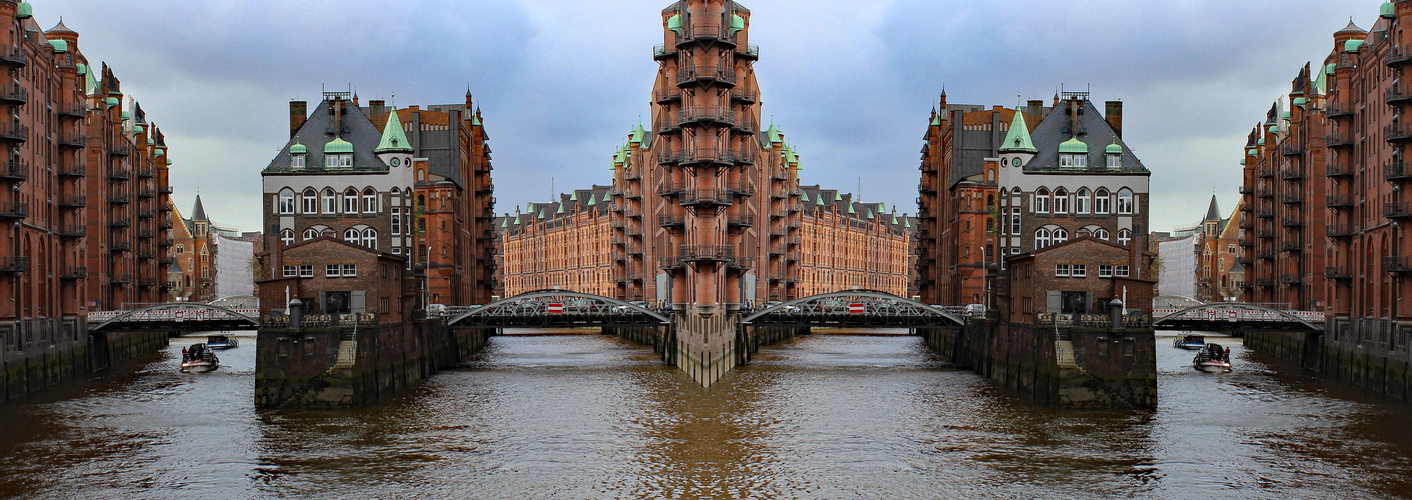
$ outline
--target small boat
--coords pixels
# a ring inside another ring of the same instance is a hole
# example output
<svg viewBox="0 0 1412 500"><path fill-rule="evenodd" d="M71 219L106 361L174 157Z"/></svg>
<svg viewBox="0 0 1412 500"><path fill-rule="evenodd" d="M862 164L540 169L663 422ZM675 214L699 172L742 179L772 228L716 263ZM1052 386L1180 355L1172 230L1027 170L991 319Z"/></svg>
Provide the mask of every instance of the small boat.
<svg viewBox="0 0 1412 500"><path fill-rule="evenodd" d="M1204 336L1200 335L1185 335L1180 338L1174 339L1173 344L1175 348L1191 350L1198 350L1206 347Z"/></svg>
<svg viewBox="0 0 1412 500"><path fill-rule="evenodd" d="M207 337L206 346L211 349L228 349L237 348L239 344L238 340L227 335L211 335Z"/></svg>
<svg viewBox="0 0 1412 500"><path fill-rule="evenodd" d="M1210 373L1226 373L1232 370L1230 361L1227 353L1227 349L1216 343L1209 343L1193 358L1193 367L1200 371Z"/></svg>
<svg viewBox="0 0 1412 500"><path fill-rule="evenodd" d="M198 343L187 349L183 349L183 357L180 370L187 373L203 373L217 370L219 367L219 360L213 351L204 344Z"/></svg>

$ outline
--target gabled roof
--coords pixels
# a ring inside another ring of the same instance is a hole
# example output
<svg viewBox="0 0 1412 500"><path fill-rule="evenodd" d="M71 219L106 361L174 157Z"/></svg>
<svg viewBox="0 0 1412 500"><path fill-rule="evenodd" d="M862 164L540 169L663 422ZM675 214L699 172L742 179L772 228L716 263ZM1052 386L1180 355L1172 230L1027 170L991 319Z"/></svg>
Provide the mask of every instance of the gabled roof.
<svg viewBox="0 0 1412 500"><path fill-rule="evenodd" d="M1059 164L1059 155L1062 143L1076 139L1083 144L1087 157L1087 171L1111 171L1106 168L1106 145L1113 144L1124 145L1123 152L1119 157L1120 172L1144 173L1149 172L1138 158L1134 155L1091 101L1081 99L1082 112L1078 114L1077 131L1070 131L1070 116L1065 110L1067 101L1061 102L1060 107L1048 114L1032 132L1033 141L1039 152L1024 168L1025 172L1038 171L1061 171ZM1078 150L1072 142L1065 150ZM1075 169L1063 169L1070 172Z"/></svg>
<svg viewBox="0 0 1412 500"><path fill-rule="evenodd" d="M290 148L297 143L305 145L308 151L304 172L320 172L324 170L324 150L326 144L340 139L351 143L353 148L353 161L351 169L335 171L340 172L349 171L354 172L387 171L389 167L373 152L383 135L352 101L338 101L343 107L342 115L344 132L335 128L333 113L329 111L332 101L324 100L311 112L306 121L267 166L265 172L290 172Z"/></svg>
<svg viewBox="0 0 1412 500"><path fill-rule="evenodd" d="M282 247L284 252L311 244L326 241L356 249L365 252L374 254L380 257L385 257L405 260L406 256L392 254L345 241L333 233L301 241L288 245Z"/></svg>

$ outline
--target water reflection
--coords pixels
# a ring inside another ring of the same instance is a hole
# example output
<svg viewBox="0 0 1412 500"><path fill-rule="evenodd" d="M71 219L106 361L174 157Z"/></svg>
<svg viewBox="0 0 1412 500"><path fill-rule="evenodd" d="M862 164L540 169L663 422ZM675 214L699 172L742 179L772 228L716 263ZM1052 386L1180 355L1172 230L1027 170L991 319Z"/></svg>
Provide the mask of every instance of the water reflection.
<svg viewBox="0 0 1412 500"><path fill-rule="evenodd" d="M1189 368L1191 352L1170 348L1170 339L1158 338L1160 407L1146 412L1073 412L1039 406L945 362L912 336L804 336L761 351L753 362L705 390L645 349L607 336L499 336L466 365L423 382L414 391L372 407L346 411L257 411L252 408L254 341L222 354L223 370L203 375L179 374L175 361L186 339L126 370L52 394L0 406L0 496L34 498L216 496L539 498L752 498L1102 497L1392 497L1412 495L1412 433L1404 423L1409 406L1364 396L1245 350L1231 339L1234 373L1204 375Z"/></svg>

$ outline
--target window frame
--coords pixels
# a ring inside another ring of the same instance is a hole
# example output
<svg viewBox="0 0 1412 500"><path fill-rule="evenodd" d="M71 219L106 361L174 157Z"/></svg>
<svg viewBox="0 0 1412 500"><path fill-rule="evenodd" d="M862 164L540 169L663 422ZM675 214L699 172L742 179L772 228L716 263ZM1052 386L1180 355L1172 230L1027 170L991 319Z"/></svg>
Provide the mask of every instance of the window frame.
<svg viewBox="0 0 1412 500"><path fill-rule="evenodd" d="M336 278L341 277L341 264L326 264L326 271L325 278Z"/></svg>
<svg viewBox="0 0 1412 500"><path fill-rule="evenodd" d="M1070 264L1055 264L1054 277L1069 277L1071 272Z"/></svg>
<svg viewBox="0 0 1412 500"><path fill-rule="evenodd" d="M1071 278L1087 278L1087 269L1086 264L1071 264Z"/></svg>
<svg viewBox="0 0 1412 500"><path fill-rule="evenodd" d="M299 273L300 277L305 278L312 278L314 275L313 268L313 264L299 264Z"/></svg>
<svg viewBox="0 0 1412 500"><path fill-rule="evenodd" d="M282 277L298 277L298 266L294 265L282 265Z"/></svg>

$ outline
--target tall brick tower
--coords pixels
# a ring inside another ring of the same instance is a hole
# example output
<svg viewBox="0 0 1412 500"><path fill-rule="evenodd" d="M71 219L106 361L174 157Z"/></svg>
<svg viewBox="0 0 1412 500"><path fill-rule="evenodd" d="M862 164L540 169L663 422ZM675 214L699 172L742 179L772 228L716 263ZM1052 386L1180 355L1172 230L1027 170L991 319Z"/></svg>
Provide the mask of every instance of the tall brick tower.
<svg viewBox="0 0 1412 500"><path fill-rule="evenodd" d="M619 220L623 250L624 290L633 300L640 291L673 305L677 364L704 385L709 385L737 364L736 341L739 305L757 300L788 298L790 263L784 250L789 240L791 200L797 196L797 179L787 165L780 141L773 144L757 136L760 120L757 86L752 67L759 51L748 43L749 10L731 1L685 0L663 9L664 43L653 51L660 66L653 94L652 122L656 129L649 140L638 129L614 163L626 166L617 172L623 204ZM658 222L644 237L643 220ZM636 270L657 275L651 281ZM645 178L635 168L650 170ZM776 254L771 246L772 240L780 246Z"/></svg>

